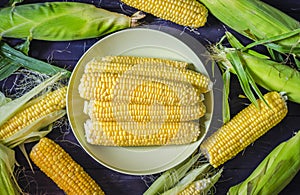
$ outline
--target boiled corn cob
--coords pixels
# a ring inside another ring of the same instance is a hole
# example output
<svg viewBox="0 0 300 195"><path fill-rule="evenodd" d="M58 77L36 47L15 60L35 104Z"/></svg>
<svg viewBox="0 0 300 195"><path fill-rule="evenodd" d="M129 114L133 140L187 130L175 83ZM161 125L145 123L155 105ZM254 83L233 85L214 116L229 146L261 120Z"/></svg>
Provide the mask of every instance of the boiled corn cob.
<svg viewBox="0 0 300 195"><path fill-rule="evenodd" d="M85 73L106 72L127 74L130 75L136 75L152 77L189 83L194 86L198 89L203 93L208 92L212 87L212 83L209 78L205 75L201 73L184 68L187 64L186 62L182 62L173 60L169 60L157 58L136 57L130 56L106 56L101 58L92 60L86 64L85 69ZM176 68L182 65L182 68Z"/></svg>
<svg viewBox="0 0 300 195"><path fill-rule="evenodd" d="M89 176L79 164L75 162L69 154L62 148L52 140L44 137L33 147L30 153L30 157L33 162L50 178L67 194L75 194L73 195L84 194L88 195L92 194L99 195L104 195L104 193L94 180Z"/></svg>
<svg viewBox="0 0 300 195"><path fill-rule="evenodd" d="M165 105L179 104L183 105L190 104L188 105L194 104L200 101L201 99L199 92L195 88L188 84L170 81L164 79L156 78L150 78L142 76L122 74L108 73L86 73L82 75L82 77L79 86L79 92L81 97L88 100L93 99L104 101L127 102L135 103L140 104L151 104L155 102L158 102Z"/></svg>
<svg viewBox="0 0 300 195"><path fill-rule="evenodd" d="M11 118L5 123L0 127L0 140L3 139L7 138L14 134L34 121L55 111L62 109L66 106L66 94L67 88L66 86L58 89L54 91L48 93L43 96L39 97L28 102L26 107Z"/></svg>
<svg viewBox="0 0 300 195"><path fill-rule="evenodd" d="M133 56L105 56L93 59L87 64L85 68L85 72L94 72L94 70L98 71L102 71L103 69L104 68L99 66L100 64L106 66L106 70L112 70L114 69L109 69L109 65L113 64L114 65L116 66L121 65L129 65L131 66L145 64L163 64L176 68L187 68L189 65L189 63L182 61L168 59L151 57Z"/></svg>
<svg viewBox="0 0 300 195"><path fill-rule="evenodd" d="M163 145L184 144L188 144L196 141L200 133L200 127L199 123L194 122L168 123L147 123L125 122L103 122L93 121L88 119L84 125L86 138L89 143L97 145L112 146L150 146Z"/></svg>
<svg viewBox="0 0 300 195"><path fill-rule="evenodd" d="M180 25L189 26L195 28L201 27L206 23L208 12L206 8L202 4L195 0L172 0L174 1L166 0L145 0L147 1L139 0L121 0L125 3L130 6L143 11L151 14L158 17L171 21Z"/></svg>
<svg viewBox="0 0 300 195"><path fill-rule="evenodd" d="M125 104L114 102L104 102L96 100L92 100L88 102L85 102L84 111L92 120L97 121L105 121L103 122L114 121L122 122L126 121L145 122L156 122L160 121L169 122L180 122L185 121L196 120L200 118L205 114L206 110L205 103L201 102L191 106L187 106L169 105L165 106L157 104L152 105L138 104Z"/></svg>
<svg viewBox="0 0 300 195"><path fill-rule="evenodd" d="M285 100L281 94L277 92L270 92L266 94L265 93L264 97L267 103L266 105L262 100L258 100L259 109L253 104L251 104L239 113L212 135L203 142L200 147L202 152L206 155L209 160L210 164L216 167L224 163L228 160L232 158L265 133L281 121L286 115L288 111L287 106Z"/></svg>

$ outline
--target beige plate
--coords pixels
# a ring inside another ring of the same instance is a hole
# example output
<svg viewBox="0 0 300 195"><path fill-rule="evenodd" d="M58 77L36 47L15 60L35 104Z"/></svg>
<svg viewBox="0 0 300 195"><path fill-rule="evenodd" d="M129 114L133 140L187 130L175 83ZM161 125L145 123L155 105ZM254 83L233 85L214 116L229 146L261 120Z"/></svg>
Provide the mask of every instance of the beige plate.
<svg viewBox="0 0 300 195"><path fill-rule="evenodd" d="M71 76L68 88L67 101L67 111L71 127L78 141L88 154L101 164L113 170L123 173L134 175L145 175L157 173L164 171L177 165L186 159L196 150L203 139L203 137L196 142L189 145L152 147L109 147L90 145L85 138L83 124L88 117L83 112L83 104L84 100L79 96L78 87L86 63L95 57L110 55L126 55L139 56L158 57L174 59L186 61L193 63L197 71L201 72L208 75L207 71L199 57L193 51L193 50L184 43L170 34L156 30L144 28L133 28L120 31L105 37L92 46L81 58L78 62ZM211 122L213 107L213 92L209 92L205 97L205 103L208 111L203 125L205 125L205 135Z"/></svg>

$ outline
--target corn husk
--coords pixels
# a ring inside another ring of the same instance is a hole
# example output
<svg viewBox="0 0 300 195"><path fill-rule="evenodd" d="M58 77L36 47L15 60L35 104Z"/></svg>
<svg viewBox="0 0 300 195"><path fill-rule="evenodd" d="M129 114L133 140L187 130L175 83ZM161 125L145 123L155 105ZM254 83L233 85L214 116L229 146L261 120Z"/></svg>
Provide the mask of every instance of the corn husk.
<svg viewBox="0 0 300 195"><path fill-rule="evenodd" d="M227 195L234 195L245 194L249 195L262 194L277 194L284 189L286 185L290 182L299 171L300 169L300 134L299 132L287 141L283 142L274 149L271 152L258 166L246 180L239 184L230 188Z"/></svg>
<svg viewBox="0 0 300 195"><path fill-rule="evenodd" d="M16 181L16 179L14 175L14 169L16 161L15 156L15 151L7 147L0 143L0 186L1 186L0 190L0 194L3 195L9 195L20 194L21 190Z"/></svg>
<svg viewBox="0 0 300 195"><path fill-rule="evenodd" d="M4 124L4 123L16 113L24 108L25 104L31 99L35 96L37 95L43 90L49 86L53 84L57 81L63 77L64 73L60 72L56 74L43 82L31 90L29 92L18 98L5 104L0 107L0 117L1 115L0 122L0 126Z"/></svg>
<svg viewBox="0 0 300 195"><path fill-rule="evenodd" d="M220 42L211 48L213 58L217 60L219 65L223 69L228 70L232 73L237 75L241 86L246 96L254 103L256 102L255 93L260 99L264 99L263 98L259 89L256 84L270 91L284 92L288 98L288 100L298 103L300 103L300 72L293 68L287 65L271 60L266 56L256 52L252 50L248 50L242 51L243 46L237 39L227 32L226 36L231 44L234 48L223 46Z"/></svg>
<svg viewBox="0 0 300 195"><path fill-rule="evenodd" d="M239 33L255 41L266 40L274 37L277 39L274 39L263 44L269 48L284 53L292 53L300 56L300 38L299 33L300 23L296 20L279 10L259 0L198 0L203 3L216 18ZM292 33L296 30L295 34Z"/></svg>

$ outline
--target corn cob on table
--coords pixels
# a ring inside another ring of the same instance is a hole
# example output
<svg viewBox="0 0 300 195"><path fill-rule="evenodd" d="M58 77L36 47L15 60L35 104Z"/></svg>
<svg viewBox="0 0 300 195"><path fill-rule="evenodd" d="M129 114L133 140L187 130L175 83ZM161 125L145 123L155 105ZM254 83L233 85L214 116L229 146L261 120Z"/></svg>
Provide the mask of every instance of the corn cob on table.
<svg viewBox="0 0 300 195"><path fill-rule="evenodd" d="M141 175L137 176L117 172L101 165L88 155L75 137L69 125L66 116L60 123L59 127L53 130L47 137L53 140L61 146L95 181L107 195L115 195L119 194L138 195L142 194L152 182L154 177ZM230 187L245 179L271 150L281 142L289 138L295 131L300 129L299 123L300 117L300 105L289 101L286 102L289 109L287 116L276 126L232 159L224 164L224 170L220 179L216 186L216 194L222 195L226 193ZM42 60L47 61L69 70L73 70L80 57L95 43L104 37L93 39L89 39L78 41L52 42L33 40L31 44L29 55ZM181 34L186 34L194 38L188 41L193 50L198 43L191 44L191 41L197 41L204 45L217 42L224 35L225 28L223 24L208 13L208 18L201 22L202 27L195 29L191 27L182 26L168 20L160 19L161 15L155 16L149 14L142 26L172 33L179 37L184 36ZM18 181L24 192L31 194L66 194L34 164L33 166L34 174L20 151L16 148L16 157L18 162L21 166L21 170L18 174ZM235 115L249 104L248 100L238 97L243 93L238 82L237 78L233 77L231 82L230 95L230 101L231 115ZM134 13L137 9L126 5L127 1L118 1L114 0L110 1L93 1L89 0L84 2L94 4L103 8L125 14ZM300 6L298 2L292 0L284 3L277 1L264 1L284 11L299 21L300 17L299 12ZM281 194L293 195L299 194L299 189L300 175L298 173L288 186L283 190ZM103 117L96 114L93 110L103 106L103 102L91 101L86 101L86 114L92 118ZM9 91L13 86L13 80L0 81L1 90ZM105 114L108 121L103 121L106 123L115 123L108 117L111 117L111 109L109 109L109 105L105 105L106 110ZM133 104L131 110L142 110L145 105ZM183 112L194 112L200 109L201 111L201 106L189 108ZM24 0L24 3L41 2L43 1ZM25 146L29 151L35 144L29 144ZM188 66L188 64L178 64L178 68ZM178 120L175 115L166 120ZM171 112L176 112L176 107L170 107ZM220 122L215 125L214 130L221 126ZM92 66L86 73L91 74ZM206 10L202 10L203 15L207 15ZM15 43L13 39L9 39L8 42ZM222 120L221 116L217 116L221 122ZM138 116L135 120L141 120ZM241 39L247 41L243 36ZM170 29L177 29L171 32ZM118 73L112 72L112 75ZM212 80L215 84L216 80ZM222 102L214 102L217 104ZM120 109L122 112L122 105Z"/></svg>

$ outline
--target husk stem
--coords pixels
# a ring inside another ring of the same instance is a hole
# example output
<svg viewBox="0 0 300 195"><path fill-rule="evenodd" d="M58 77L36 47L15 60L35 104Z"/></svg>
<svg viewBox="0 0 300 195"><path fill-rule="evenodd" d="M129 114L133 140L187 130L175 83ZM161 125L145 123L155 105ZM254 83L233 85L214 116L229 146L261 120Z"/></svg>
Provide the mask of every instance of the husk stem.
<svg viewBox="0 0 300 195"><path fill-rule="evenodd" d="M294 177L298 173L300 169L300 158L299 160L300 152L300 135L299 130L293 137L286 141L280 144L267 155L267 156L257 167L246 180L230 188L227 194L229 195L248 194L277 194L283 190L286 186Z"/></svg>
<svg viewBox="0 0 300 195"><path fill-rule="evenodd" d="M237 32L255 41L266 40L272 37L276 37L279 38L271 42L270 40L264 43L264 45L273 50L275 50L281 53L291 53L300 56L300 38L299 33L287 35L295 30L298 31L300 27L300 23L298 21L279 10L261 1L257 0L242 0L244 1L236 0L198 0L201 2L208 8L211 13L223 23L230 27Z"/></svg>

